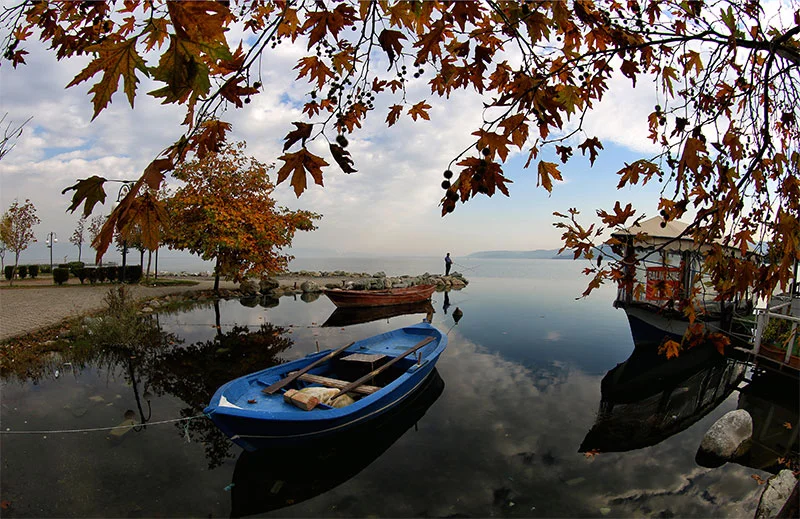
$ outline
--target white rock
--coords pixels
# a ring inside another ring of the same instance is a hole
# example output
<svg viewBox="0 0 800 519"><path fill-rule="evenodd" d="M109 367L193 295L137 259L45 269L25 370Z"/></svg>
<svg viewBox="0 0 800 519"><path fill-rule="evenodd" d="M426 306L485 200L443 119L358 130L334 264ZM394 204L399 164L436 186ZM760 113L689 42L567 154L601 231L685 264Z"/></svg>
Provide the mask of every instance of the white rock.
<svg viewBox="0 0 800 519"><path fill-rule="evenodd" d="M753 423L752 418L746 410L738 409L724 415L712 425L705 435L700 446L700 451L723 459L728 460L743 454L742 449L751 438L753 431Z"/></svg>

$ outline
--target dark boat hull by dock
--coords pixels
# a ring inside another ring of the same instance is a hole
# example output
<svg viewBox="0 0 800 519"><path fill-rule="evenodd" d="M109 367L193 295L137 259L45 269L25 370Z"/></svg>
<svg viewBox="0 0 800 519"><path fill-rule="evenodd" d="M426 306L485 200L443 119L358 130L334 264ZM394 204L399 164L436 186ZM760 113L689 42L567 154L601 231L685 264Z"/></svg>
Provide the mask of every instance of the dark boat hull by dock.
<svg viewBox="0 0 800 519"><path fill-rule="evenodd" d="M342 308L398 305L420 302L429 300L436 287L435 285L416 285L411 287L380 290L345 290L339 289L325 290L324 293L337 307Z"/></svg>

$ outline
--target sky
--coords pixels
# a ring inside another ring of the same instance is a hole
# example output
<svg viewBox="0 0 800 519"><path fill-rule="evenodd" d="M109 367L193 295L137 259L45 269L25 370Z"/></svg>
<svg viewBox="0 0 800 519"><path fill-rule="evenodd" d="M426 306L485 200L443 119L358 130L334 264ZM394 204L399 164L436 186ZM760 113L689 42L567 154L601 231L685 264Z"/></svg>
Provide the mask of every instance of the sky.
<svg viewBox="0 0 800 519"><path fill-rule="evenodd" d="M618 190L615 172L627 163L657 151L647 139L647 116L659 101L653 84L639 80L634 90L628 78L615 78L608 94L585 121L583 137L598 137L605 148L591 169L588 160L574 160L562 168L564 181L555 183L552 195L537 185L535 160L530 169L523 169L528 150L511 155L505 169L511 195L480 196L464 204L458 203L454 213L441 217L442 173L456 156L475 141L471 133L480 126L482 101L475 92L460 92L445 101L431 94L425 76L411 80L407 98L412 104L422 99L431 105L429 122L404 117L390 129L384 124L388 103L379 98L363 129L347 137L357 173L347 175L334 166L325 172L324 188L314 184L298 199L287 181L273 193L279 205L323 214L316 231L296 234L291 252L296 256L443 256L446 251L458 258L477 251L555 249L562 245L552 212L576 208L591 222L598 208L610 209L616 200L630 202L649 217L657 214L658 184ZM80 215L67 212L72 195L60 193L79 179L97 175L110 179L137 179L146 165L184 132L182 107L163 105L145 93L155 88L143 77L133 110L121 92L115 94L110 105L92 122L92 105L88 94L92 81L64 88L87 63L86 56L57 62L55 55L33 40L26 44L27 64L14 69L5 62L0 66L0 114L16 125L30 118L13 150L0 163L0 207L4 211L16 200L31 199L42 222L34 228L38 242L22 253L21 263L48 259L45 241L51 231L59 239L53 248L54 258L77 260L78 248L68 242ZM242 109L230 109L220 117L234 125L230 139L247 141L247 153L270 165L282 154L283 138L300 119L304 97L313 89L292 70L306 45L283 43L262 62L263 91ZM107 184L106 205L96 206L94 214L108 214L117 196L115 184ZM330 156L322 141L311 144L311 151ZM553 153L544 153L542 159L558 162ZM231 41L238 42L236 31L231 31ZM83 259L92 252L84 245Z"/></svg>

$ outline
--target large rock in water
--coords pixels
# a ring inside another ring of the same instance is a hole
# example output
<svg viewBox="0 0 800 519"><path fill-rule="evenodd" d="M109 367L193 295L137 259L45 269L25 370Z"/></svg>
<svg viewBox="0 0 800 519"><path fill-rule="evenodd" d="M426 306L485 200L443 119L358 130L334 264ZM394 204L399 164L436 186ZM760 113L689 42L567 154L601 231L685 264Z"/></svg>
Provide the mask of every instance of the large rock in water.
<svg viewBox="0 0 800 519"><path fill-rule="evenodd" d="M249 279L244 279L240 284L239 289L242 294L247 295L254 295L258 293L258 288L255 283L255 282Z"/></svg>
<svg viewBox="0 0 800 519"><path fill-rule="evenodd" d="M261 277L259 285L259 290L262 294L266 294L278 288L280 284L276 279L268 277Z"/></svg>
<svg viewBox="0 0 800 519"><path fill-rule="evenodd" d="M777 475L770 477L762 494L755 515L755 519L767 519L777 517L778 514L786 504L797 484L797 479L794 475L791 470L785 469L780 471Z"/></svg>
<svg viewBox="0 0 800 519"><path fill-rule="evenodd" d="M753 423L752 418L748 412L742 409L738 409L727 413L714 423L704 436L696 457L698 463L704 466L718 466L725 462L740 456L746 451L749 446L753 431Z"/></svg>
<svg viewBox="0 0 800 519"><path fill-rule="evenodd" d="M302 293L310 293L321 292L322 288L314 281L309 280L302 283L301 287Z"/></svg>

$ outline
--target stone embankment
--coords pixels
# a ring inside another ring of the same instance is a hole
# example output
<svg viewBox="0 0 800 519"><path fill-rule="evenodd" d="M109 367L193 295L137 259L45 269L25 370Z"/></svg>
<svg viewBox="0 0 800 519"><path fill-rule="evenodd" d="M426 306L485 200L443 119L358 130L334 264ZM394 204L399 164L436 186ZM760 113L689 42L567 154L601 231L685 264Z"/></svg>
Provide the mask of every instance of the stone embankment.
<svg viewBox="0 0 800 519"><path fill-rule="evenodd" d="M364 273L353 273L341 271L307 271L303 270L273 277L265 277L257 281L250 279L243 281L239 287L239 292L243 295L253 295L260 294L276 298L284 295L307 294L317 294L326 289L339 288L354 290L382 290L392 288L402 288L419 285L435 284L440 290L453 289L461 289L469 283L460 273L455 272L448 276L434 275L427 273L417 276L388 276L381 271L374 274Z"/></svg>

